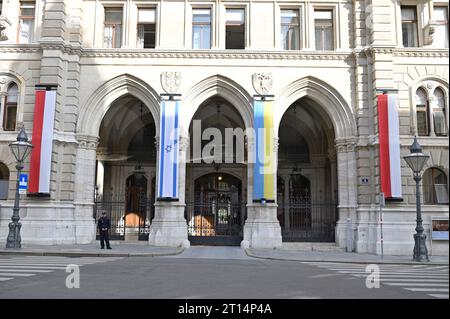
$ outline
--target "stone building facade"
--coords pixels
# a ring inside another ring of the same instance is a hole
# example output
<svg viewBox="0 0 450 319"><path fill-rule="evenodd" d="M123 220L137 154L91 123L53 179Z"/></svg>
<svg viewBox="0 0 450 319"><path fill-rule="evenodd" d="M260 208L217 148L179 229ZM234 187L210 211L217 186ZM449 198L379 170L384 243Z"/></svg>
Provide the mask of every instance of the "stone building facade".
<svg viewBox="0 0 450 319"><path fill-rule="evenodd" d="M99 199L123 197L124 210L117 222L138 226L126 212L139 209L137 191L144 192L151 204L144 221L146 239L152 245L170 246L189 245L198 234L190 228L196 221L199 197L217 216L225 214L229 223L231 206L239 207L238 236L243 246L274 248L287 241L330 241L346 248L348 236L347 221L351 222L352 249L357 252L379 254L381 250L381 229L379 204L380 176L377 95L384 91L396 97L400 131L401 156L407 155L415 134L430 159L425 168L422 188L424 224L430 255L448 255L448 240L432 240L431 218L448 219L448 125L448 1L330 0L326 1L244 0L154 0L38 0L34 1L4 0L0 3L0 174L0 243L5 242L14 201L16 173L14 160L8 148L22 126L32 136L36 84L55 84L57 92L49 197L32 197L21 195L22 244L85 244L95 240L95 211ZM276 203L253 203L253 166L248 160L254 149L254 140L244 140L245 160L231 164L195 163L191 160L194 136L193 119L201 119L202 128L253 128L253 103L260 94L267 94L273 100L276 154L278 161ZM161 104L167 92L176 94L180 104L179 201L168 202L156 200L158 173ZM388 201L383 209L384 254L412 254L415 223L415 185L411 170L401 159L402 201ZM203 216L202 223L213 223L211 237L218 237L217 223ZM325 225L328 232L312 236L315 225ZM126 230L118 227L117 233L127 240ZM227 208L217 209L224 196ZM252 80L259 75L264 81Z"/></svg>

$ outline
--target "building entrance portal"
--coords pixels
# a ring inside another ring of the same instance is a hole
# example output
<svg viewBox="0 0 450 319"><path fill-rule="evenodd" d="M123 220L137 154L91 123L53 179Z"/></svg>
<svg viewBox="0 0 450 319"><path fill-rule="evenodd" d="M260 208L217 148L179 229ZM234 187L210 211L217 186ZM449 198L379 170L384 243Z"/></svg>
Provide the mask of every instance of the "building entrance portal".
<svg viewBox="0 0 450 319"><path fill-rule="evenodd" d="M242 229L244 222L246 205L241 202L242 190L242 184L240 180L232 175L221 173L211 173L198 178L195 182L194 196L195 202L186 204L186 217L188 224L188 234L191 245L239 245L243 238Z"/></svg>

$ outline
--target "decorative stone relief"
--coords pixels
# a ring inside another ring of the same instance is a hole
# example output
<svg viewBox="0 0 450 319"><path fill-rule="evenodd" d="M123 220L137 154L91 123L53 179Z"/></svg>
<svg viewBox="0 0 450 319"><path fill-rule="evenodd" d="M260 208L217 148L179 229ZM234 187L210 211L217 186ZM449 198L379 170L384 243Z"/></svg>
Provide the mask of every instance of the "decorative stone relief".
<svg viewBox="0 0 450 319"><path fill-rule="evenodd" d="M4 16L0 16L0 41L7 41L8 39L8 37L6 33L6 28L10 26L11 24L9 20Z"/></svg>
<svg viewBox="0 0 450 319"><path fill-rule="evenodd" d="M169 94L173 94L177 93L179 88L181 84L181 73L179 72L162 72L161 75L161 84L164 91Z"/></svg>
<svg viewBox="0 0 450 319"><path fill-rule="evenodd" d="M254 73L252 76L252 83L255 90L258 94L263 95L267 95L270 91L272 88L273 80L272 73Z"/></svg>

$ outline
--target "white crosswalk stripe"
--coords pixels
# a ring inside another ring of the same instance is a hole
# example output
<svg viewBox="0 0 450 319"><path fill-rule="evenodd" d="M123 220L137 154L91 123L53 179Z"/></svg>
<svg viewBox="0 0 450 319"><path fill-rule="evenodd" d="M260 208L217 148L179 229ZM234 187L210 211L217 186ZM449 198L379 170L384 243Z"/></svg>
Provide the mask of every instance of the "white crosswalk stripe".
<svg viewBox="0 0 450 319"><path fill-rule="evenodd" d="M54 271L65 270L68 265L74 264L79 266L92 265L98 263L123 259L123 257L74 257L46 256L16 256L12 257L0 257L0 282L4 282L16 278L23 278L32 277L39 274L49 273Z"/></svg>
<svg viewBox="0 0 450 319"><path fill-rule="evenodd" d="M379 268L380 283L385 286L398 287L410 291L424 293L433 298L445 299L449 299L449 266L423 265L406 265L384 264L376 264ZM364 280L372 273L366 270L367 264L359 264L330 262L302 262L305 264L322 268L341 274L353 276Z"/></svg>

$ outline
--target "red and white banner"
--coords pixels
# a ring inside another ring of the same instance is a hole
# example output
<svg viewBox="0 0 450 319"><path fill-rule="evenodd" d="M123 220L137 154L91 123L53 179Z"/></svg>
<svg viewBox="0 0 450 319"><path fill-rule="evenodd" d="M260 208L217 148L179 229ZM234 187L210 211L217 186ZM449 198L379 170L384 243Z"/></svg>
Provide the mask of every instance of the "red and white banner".
<svg viewBox="0 0 450 319"><path fill-rule="evenodd" d="M378 124L379 132L380 154L380 166L381 190L387 199L402 199L401 169L399 127L399 119L397 109L395 105L396 101L394 96L386 94L380 94L378 97Z"/></svg>
<svg viewBox="0 0 450 319"><path fill-rule="evenodd" d="M56 101L56 91L52 90L47 90L40 88L36 88L36 92L33 129L32 136L32 143L34 147L32 151L31 158L29 184L29 188L28 192L32 194L50 194L51 159L52 155L53 137L54 124Z"/></svg>

